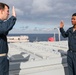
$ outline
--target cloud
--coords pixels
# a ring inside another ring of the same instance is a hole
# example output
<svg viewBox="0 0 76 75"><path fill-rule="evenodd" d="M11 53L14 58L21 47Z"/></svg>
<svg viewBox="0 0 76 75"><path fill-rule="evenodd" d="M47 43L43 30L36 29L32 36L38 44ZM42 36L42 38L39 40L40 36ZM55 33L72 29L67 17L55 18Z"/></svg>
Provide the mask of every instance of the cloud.
<svg viewBox="0 0 76 75"><path fill-rule="evenodd" d="M51 11L53 9L49 7L49 0L33 0L32 7L32 11L31 12L32 14L37 13L47 13Z"/></svg>
<svg viewBox="0 0 76 75"><path fill-rule="evenodd" d="M75 12L76 8L76 3L75 5L76 0L75 2L71 0L67 1L68 0L54 0L56 1L50 0L19 0L21 1L17 0L12 0L10 1L6 0L2 0L2 2L4 2L10 5L11 8L13 5L14 5L16 9L16 12L18 16L18 18L22 18L20 20L24 21L22 20L28 20L29 22L29 20L33 22L35 20L40 21L42 21L40 20L45 21L47 18L49 22L49 19L56 18L60 18L61 17L65 18L65 16L68 16L68 19L70 15L74 12Z"/></svg>
<svg viewBox="0 0 76 75"><path fill-rule="evenodd" d="M31 29L35 24L38 25L46 25L47 28L47 25L52 25L54 27L56 25L58 25L61 20L65 20L63 21L68 25L72 24L70 22L71 16L75 11L76 13L76 1L74 0L75 1L71 0L8 0L10 1L6 0L1 0L1 2L3 2L7 3L10 7L11 9L13 5L15 6L17 17L17 21L20 26L21 23L21 26L23 22L26 27L26 24L31 24L32 25ZM38 28L34 28L34 30L38 30ZM30 30L29 28L31 27L27 28ZM43 31L45 29L44 27Z"/></svg>
<svg viewBox="0 0 76 75"><path fill-rule="evenodd" d="M24 13L21 9L15 8L18 16L23 16Z"/></svg>

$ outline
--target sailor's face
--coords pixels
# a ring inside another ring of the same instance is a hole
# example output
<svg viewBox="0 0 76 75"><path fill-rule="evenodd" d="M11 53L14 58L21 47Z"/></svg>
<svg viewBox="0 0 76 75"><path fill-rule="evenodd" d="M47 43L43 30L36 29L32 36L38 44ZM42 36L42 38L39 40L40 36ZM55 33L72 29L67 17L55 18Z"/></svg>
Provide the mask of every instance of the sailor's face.
<svg viewBox="0 0 76 75"><path fill-rule="evenodd" d="M72 16L71 20L72 24L72 25L76 25L76 16Z"/></svg>
<svg viewBox="0 0 76 75"><path fill-rule="evenodd" d="M9 19L8 18L9 14L9 10L7 6L6 5L3 11L2 10L3 20Z"/></svg>

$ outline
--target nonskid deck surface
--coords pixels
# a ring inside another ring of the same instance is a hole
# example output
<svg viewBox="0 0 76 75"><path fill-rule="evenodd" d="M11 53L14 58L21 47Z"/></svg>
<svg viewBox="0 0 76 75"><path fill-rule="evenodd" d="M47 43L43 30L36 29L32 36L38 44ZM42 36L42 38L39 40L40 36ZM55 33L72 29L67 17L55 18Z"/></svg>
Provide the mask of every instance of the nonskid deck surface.
<svg viewBox="0 0 76 75"><path fill-rule="evenodd" d="M45 42L33 42L17 43L9 43L9 51L8 55L10 60L10 75L43 75L41 74L47 75L45 74L50 75L65 75L65 74L67 75L67 69L66 71L67 67L67 60L66 62L67 55L68 45L67 41L63 41L49 42L43 41Z"/></svg>

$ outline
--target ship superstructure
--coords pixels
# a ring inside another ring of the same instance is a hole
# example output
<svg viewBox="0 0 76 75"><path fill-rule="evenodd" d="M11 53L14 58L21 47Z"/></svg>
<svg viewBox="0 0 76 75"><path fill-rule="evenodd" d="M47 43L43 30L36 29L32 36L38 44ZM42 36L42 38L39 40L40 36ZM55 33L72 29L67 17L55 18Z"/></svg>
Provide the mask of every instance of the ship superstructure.
<svg viewBox="0 0 76 75"><path fill-rule="evenodd" d="M67 64L67 55L68 45L67 41L53 41L55 42L43 41L45 42L39 41L41 42L23 42L19 43L17 42L13 43L9 43L9 51L8 55L10 60L10 70L9 68L10 72L10 75L68 75Z"/></svg>

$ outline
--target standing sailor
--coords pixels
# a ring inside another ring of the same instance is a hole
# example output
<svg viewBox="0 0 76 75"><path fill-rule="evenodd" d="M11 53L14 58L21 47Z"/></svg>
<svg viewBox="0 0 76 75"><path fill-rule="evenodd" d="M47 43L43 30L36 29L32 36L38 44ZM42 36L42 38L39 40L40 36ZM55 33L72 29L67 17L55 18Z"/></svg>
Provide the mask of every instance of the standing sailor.
<svg viewBox="0 0 76 75"><path fill-rule="evenodd" d="M73 26L71 27L65 32L63 28L64 24L61 20L60 25L60 31L63 37L66 37L64 38L68 37L68 43L69 49L67 53L67 61L68 65L69 75L76 75L76 13L75 13L72 15L71 22Z"/></svg>
<svg viewBox="0 0 76 75"><path fill-rule="evenodd" d="M15 11L13 6L12 12L12 16L8 19L9 15L9 6L7 4L3 3L0 2L0 75L9 75L9 60L7 59L8 49L7 37L8 33L13 27L15 24L16 20L16 16Z"/></svg>

